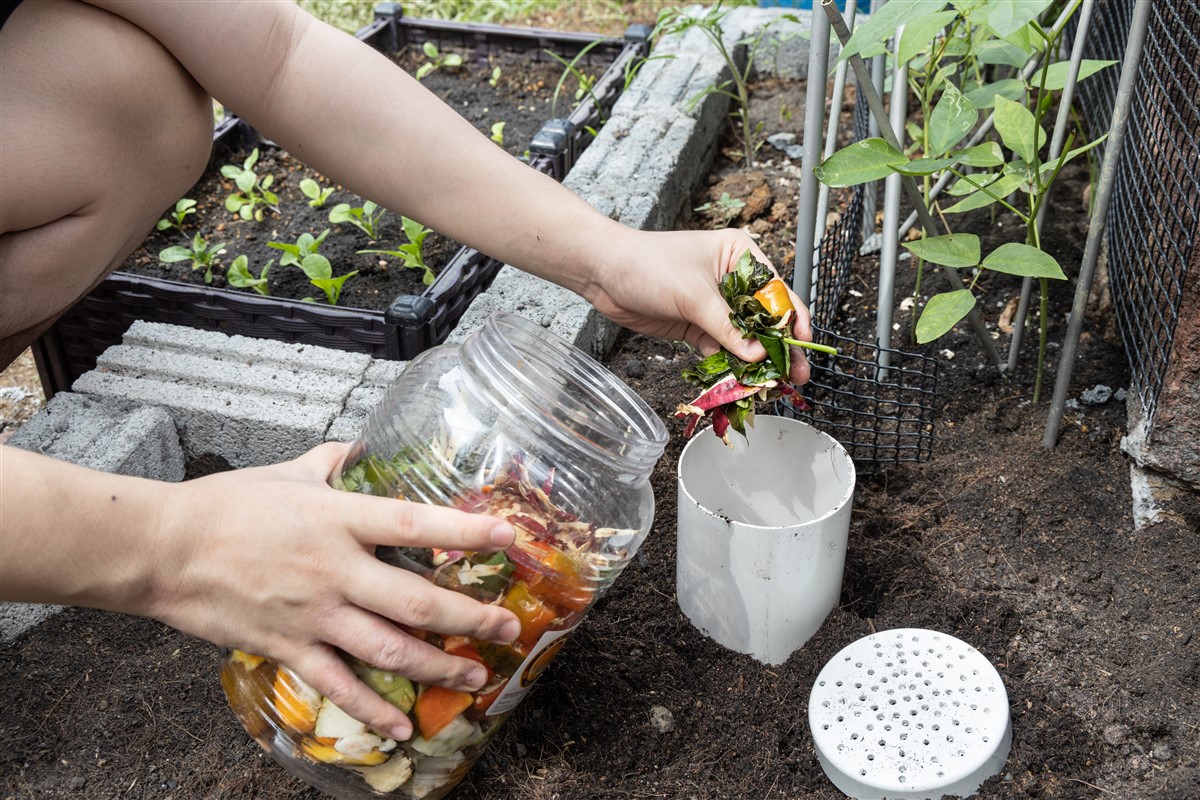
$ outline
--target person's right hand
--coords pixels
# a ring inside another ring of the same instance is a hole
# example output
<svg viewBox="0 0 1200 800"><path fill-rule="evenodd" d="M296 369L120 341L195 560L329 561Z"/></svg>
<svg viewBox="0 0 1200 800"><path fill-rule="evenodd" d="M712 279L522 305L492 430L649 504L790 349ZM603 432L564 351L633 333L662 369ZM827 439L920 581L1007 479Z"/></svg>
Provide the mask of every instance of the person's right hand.
<svg viewBox="0 0 1200 800"><path fill-rule="evenodd" d="M211 642L279 660L354 718L397 739L408 739L413 725L399 710L360 682L338 654L339 650L417 681L468 691L480 689L487 677L477 662L452 656L404 632L401 625L507 644L521 632L513 613L438 587L418 575L383 563L373 556L377 544L483 551L503 549L513 543L513 527L495 518L450 509L334 490L326 482L347 453L348 445L328 443L286 464L216 474L172 486L158 540L163 556L156 566L155 595L144 613Z"/></svg>

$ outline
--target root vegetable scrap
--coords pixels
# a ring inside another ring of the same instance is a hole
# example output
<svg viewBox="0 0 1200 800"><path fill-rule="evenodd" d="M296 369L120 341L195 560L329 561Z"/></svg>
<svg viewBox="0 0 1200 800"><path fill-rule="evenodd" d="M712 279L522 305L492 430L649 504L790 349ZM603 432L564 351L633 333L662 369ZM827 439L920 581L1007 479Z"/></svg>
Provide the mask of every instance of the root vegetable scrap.
<svg viewBox="0 0 1200 800"><path fill-rule="evenodd" d="M687 420L684 434L690 438L703 418L711 419L714 433L729 444L728 431L732 429L744 435L746 424L752 424L755 404L789 396L803 409L806 405L790 381L790 346L798 346L836 353L833 349L798 341L789 337L796 313L785 283L747 250L742 255L735 269L721 278L720 289L731 309L730 322L748 338L756 338L768 353L764 360L756 363L743 361L722 348L683 373L683 378L702 387L702 393L689 403L678 405L675 416Z"/></svg>

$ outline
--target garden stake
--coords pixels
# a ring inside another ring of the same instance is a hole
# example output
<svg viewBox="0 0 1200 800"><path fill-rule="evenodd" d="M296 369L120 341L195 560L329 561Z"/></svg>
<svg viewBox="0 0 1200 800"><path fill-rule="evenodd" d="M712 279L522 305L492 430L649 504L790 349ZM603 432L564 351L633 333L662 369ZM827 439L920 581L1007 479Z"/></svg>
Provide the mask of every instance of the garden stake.
<svg viewBox="0 0 1200 800"><path fill-rule="evenodd" d="M994 113L988 115L978 129L973 133L964 146L968 148L979 144L991 130L994 124ZM1066 7L1057 20L1051 30L1050 38L1057 38L1072 14L1077 3L1072 3ZM929 195L931 201L940 195L941 191L953 180L953 173L946 171L942 175L932 188ZM1023 67L1021 73L1022 80L1028 80L1040 65L1041 57L1038 53L1030 58ZM915 223L917 219L917 214L914 210L899 229L902 237Z"/></svg>
<svg viewBox="0 0 1200 800"><path fill-rule="evenodd" d="M859 88L866 95L869 107L879 123L881 134L887 144L899 152L903 152L895 133L887 121L888 117L879 94L875 92L862 57L856 54L850 60L855 72ZM932 237L940 235L940 230L927 209L916 182L911 176L903 176L902 184L915 208L927 235ZM1003 371L1005 364L989 334L976 307L971 309L967 317L977 338L991 362ZM849 39L850 35L840 12L832 0L822 0L822 6L843 48ZM956 270L943 266L943 273L954 290L966 289Z"/></svg>
<svg viewBox="0 0 1200 800"><path fill-rule="evenodd" d="M890 366L890 355L895 281L899 252L899 237L898 224L901 211L900 203L903 190L900 173L894 172L884 179L884 202L880 259L879 284L877 291L876 337L879 348L878 358L877 379L883 380L886 374L883 368ZM892 128L903 136L907 114L908 64L897 61L893 69L890 111ZM895 30L895 41L900 42L904 28L903 24Z"/></svg>
<svg viewBox="0 0 1200 800"><path fill-rule="evenodd" d="M1091 16L1094 6L1094 0L1083 0L1078 27L1075 36L1070 64L1062 94L1047 161L1054 162L1061 154L1068 124L1073 96L1082 60ZM1026 276L1022 282L1022 289L1014 322L1007 369L1011 375L1015 370L1022 341L1032 287L1032 278ZM1036 227L1040 232L1048 207L1048 203L1042 203L1035 222ZM1043 360L1040 354L1039 363Z"/></svg>
<svg viewBox="0 0 1200 800"><path fill-rule="evenodd" d="M1152 3L1134 3L1128 42L1123 59L1121 76L1109 127L1110 132L1096 194L1096 200L1089 223L1088 235L1060 362L1043 442L1044 449L1052 449L1056 444L1077 350L1100 247L1105 229L1106 215L1115 179L1149 20Z"/></svg>
<svg viewBox="0 0 1200 800"><path fill-rule="evenodd" d="M810 76L826 76L828 69L829 39L829 21L813 13L807 83L801 182L799 190L797 231L792 282L794 291L810 308L815 302L815 294L817 257L815 252L818 181L812 169L820 160L825 94L825 83L824 79L812 80Z"/></svg>
<svg viewBox="0 0 1200 800"><path fill-rule="evenodd" d="M836 150L837 136L848 68L848 64L843 61L836 66L833 90L830 102L830 112L827 124L823 158L828 159ZM829 199L829 187L820 182L817 206L817 217L815 222L814 266L817 266L820 245L827 230ZM858 4L854 3L849 6L848 28L853 32Z"/></svg>

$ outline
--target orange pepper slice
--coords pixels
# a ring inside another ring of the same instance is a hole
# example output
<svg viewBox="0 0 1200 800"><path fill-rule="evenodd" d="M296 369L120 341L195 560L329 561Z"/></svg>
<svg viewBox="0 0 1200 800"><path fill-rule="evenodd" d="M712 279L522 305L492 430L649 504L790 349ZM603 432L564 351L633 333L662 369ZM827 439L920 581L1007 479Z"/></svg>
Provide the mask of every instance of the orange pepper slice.
<svg viewBox="0 0 1200 800"><path fill-rule="evenodd" d="M772 316L783 318L788 311L795 312L795 307L792 301L786 284L782 279L774 278L752 295Z"/></svg>
<svg viewBox="0 0 1200 800"><path fill-rule="evenodd" d="M282 724L299 733L307 733L314 730L318 709L318 698L312 696L312 691L300 683L298 677L281 665L277 670L273 687L274 693L274 706Z"/></svg>
<svg viewBox="0 0 1200 800"><path fill-rule="evenodd" d="M532 647L555 620L558 615L540 599L532 594L530 588L522 581L517 580L510 588L501 603L502 607L514 612L521 624L521 633L517 641L526 647Z"/></svg>
<svg viewBox="0 0 1200 800"><path fill-rule="evenodd" d="M475 698L468 693L431 685L424 688L418 696L414 708L414 715L422 737L429 741L435 736L459 715L473 704Z"/></svg>

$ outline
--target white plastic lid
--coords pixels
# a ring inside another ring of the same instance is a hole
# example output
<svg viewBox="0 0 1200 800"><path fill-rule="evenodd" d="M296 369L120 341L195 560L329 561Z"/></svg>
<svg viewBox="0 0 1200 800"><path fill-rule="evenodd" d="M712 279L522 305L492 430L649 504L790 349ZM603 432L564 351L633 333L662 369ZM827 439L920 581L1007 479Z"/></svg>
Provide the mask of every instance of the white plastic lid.
<svg viewBox="0 0 1200 800"><path fill-rule="evenodd" d="M1002 770L1012 741L1007 693L997 671L977 649L947 634L921 629L896 629L869 635L842 649L819 673L809 699L809 722L818 759L830 780L843 792L856 800L937 800L946 795L971 796L985 780Z"/></svg>

